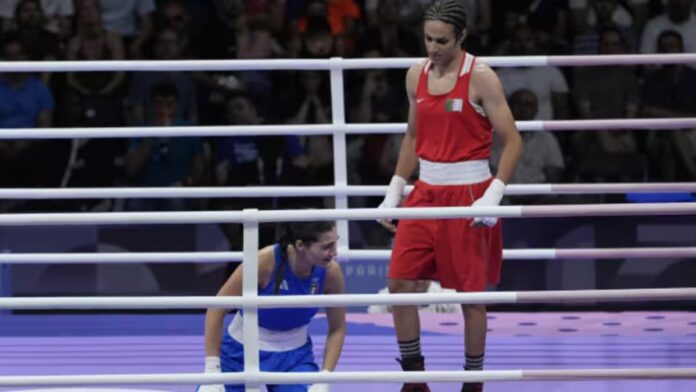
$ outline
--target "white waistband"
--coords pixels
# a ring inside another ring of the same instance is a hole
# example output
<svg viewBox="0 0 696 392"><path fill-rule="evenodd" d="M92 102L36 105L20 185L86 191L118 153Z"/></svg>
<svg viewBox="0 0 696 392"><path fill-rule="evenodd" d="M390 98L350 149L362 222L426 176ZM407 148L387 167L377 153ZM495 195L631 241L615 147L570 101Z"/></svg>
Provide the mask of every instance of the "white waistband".
<svg viewBox="0 0 696 392"><path fill-rule="evenodd" d="M433 162L423 159L419 159L420 167L420 172L419 179L424 182L433 185L449 185L472 184L479 183L484 181L491 177L491 174L488 161L484 160L468 161L448 163L440 162Z"/></svg>
<svg viewBox="0 0 696 392"><path fill-rule="evenodd" d="M289 351L301 347L307 342L308 338L307 325L290 330L284 331L269 330L265 328L259 327L259 349L263 351L280 352ZM243 318L238 312L228 327L228 334L234 339L241 343L244 342L243 335Z"/></svg>

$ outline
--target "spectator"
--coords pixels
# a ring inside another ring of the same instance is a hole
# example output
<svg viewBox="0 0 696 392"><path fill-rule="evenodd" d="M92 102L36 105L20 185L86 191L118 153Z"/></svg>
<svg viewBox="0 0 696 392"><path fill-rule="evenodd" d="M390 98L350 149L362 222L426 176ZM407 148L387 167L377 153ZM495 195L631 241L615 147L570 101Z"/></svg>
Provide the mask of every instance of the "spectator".
<svg viewBox="0 0 696 392"><path fill-rule="evenodd" d="M213 0L214 10L214 19L207 21L204 33L197 37L198 41L193 43L196 58L203 59L230 59L237 58L237 54L238 46L235 31L239 17L243 16L244 8L242 0Z"/></svg>
<svg viewBox="0 0 696 392"><path fill-rule="evenodd" d="M635 32L641 31L649 12L649 0L569 0L569 7L571 14L573 29L576 33L582 33L583 31L612 26L621 29L629 29Z"/></svg>
<svg viewBox="0 0 696 392"><path fill-rule="evenodd" d="M644 85L642 114L646 117L681 117L694 116L696 112L696 97L694 93L696 89L696 71L683 64L664 64L646 75ZM685 43L683 37L679 32L669 30L661 33L657 40L658 53L685 53Z"/></svg>
<svg viewBox="0 0 696 392"><path fill-rule="evenodd" d="M342 41L336 39L332 35L330 25L325 21L320 19L316 19L310 21L304 31L298 36L292 39L289 50L290 57L309 58L327 58L340 55L343 51Z"/></svg>
<svg viewBox="0 0 696 392"><path fill-rule="evenodd" d="M24 187L41 186L58 186L64 162L61 150L54 148L57 143L45 140L1 140L0 145L0 164L4 168L0 173L0 186ZM21 128L50 127L52 123L53 100L51 91L41 80L28 73L1 73L0 78L0 128ZM2 44L2 60L7 61L27 61L27 54L20 40L14 36L7 36ZM0 203L0 211L17 208L23 201Z"/></svg>
<svg viewBox="0 0 696 392"><path fill-rule="evenodd" d="M72 21L74 13L73 0L41 0L40 4L44 17L44 28L60 37L61 41L67 40L72 33ZM7 31L16 27L15 24L16 8L21 0L2 0L0 3L0 18L2 18L3 31Z"/></svg>
<svg viewBox="0 0 696 392"><path fill-rule="evenodd" d="M72 114L68 116L72 125L93 126L117 126L123 123L122 102L119 90L123 85L125 78L124 72L70 72L67 77L68 85L72 90L66 100L67 108ZM67 51L67 59L72 60L124 60L124 51L122 42L119 36L104 29L97 0L77 0L76 19L77 35L71 39Z"/></svg>
<svg viewBox="0 0 696 392"><path fill-rule="evenodd" d="M546 183L556 183L560 181L565 167L563 155L556 137L550 132L534 131L532 132L522 132L523 142L523 148L519 163L510 183L527 183L531 184ZM509 106L516 121L528 121L536 117L536 113L538 109L538 99L530 89L521 89L512 93L509 98ZM519 196L510 198L508 202L512 204L523 204L547 202L554 198L541 196ZM498 138L494 136L494 143L492 148L490 161L493 171L497 172L497 164L500 160L502 146Z"/></svg>
<svg viewBox="0 0 696 392"><path fill-rule="evenodd" d="M503 68L497 71L507 95L519 89L528 89L535 93L538 100L538 112L535 120L547 120L568 118L568 96L569 90L565 77L557 67L549 66L544 67L534 66L528 67ZM529 26L521 25L514 29L510 38L509 54L519 56L540 54L536 36Z"/></svg>
<svg viewBox="0 0 696 392"><path fill-rule="evenodd" d="M305 0L304 11L297 21L296 30L301 35L311 34L311 30L317 30L312 25L320 26L324 24L328 24L328 33L335 41L335 49L337 54L341 56L349 56L353 53L355 44L354 39L357 23L361 15L359 5L353 0ZM324 30L322 27L321 31L323 34Z"/></svg>
<svg viewBox="0 0 696 392"><path fill-rule="evenodd" d="M161 8L162 25L160 29L170 29L175 31L179 38L180 49L183 58L193 58L193 50L191 47L191 42L198 33L194 28L193 19L192 15L184 4L183 0L168 0Z"/></svg>
<svg viewBox="0 0 696 392"><path fill-rule="evenodd" d="M50 127L52 123L53 100L51 91L43 82L31 74L27 73L0 73L0 128L21 128ZM3 61L28 61L27 52L18 36L6 36L2 44Z"/></svg>
<svg viewBox="0 0 696 392"><path fill-rule="evenodd" d="M191 124L197 124L197 87L190 73L178 72L139 72L134 74L130 84L128 99L131 109L131 124L136 125L141 125L147 122L153 123L154 106L150 99L153 87L163 82L173 83L178 91L176 116ZM170 28L165 28L156 33L152 58L159 60L178 60L182 59L183 42L178 32Z"/></svg>
<svg viewBox="0 0 696 392"><path fill-rule="evenodd" d="M399 76L390 75L384 70L371 70L366 72L360 93L356 98L351 106L355 109L352 115L353 122L364 123L397 123L407 115L405 111L407 104L404 100L402 92L397 81ZM359 178L362 184L382 184L389 181L393 173L393 169L398 155L398 149L402 135L365 135L360 137L362 147L359 159L356 163ZM395 152L393 146L397 147Z"/></svg>
<svg viewBox="0 0 696 392"><path fill-rule="evenodd" d="M285 11L285 0L246 0L244 2L245 14L248 19L250 24L262 24L267 26L275 38L280 38L285 32L286 24L285 23L286 16Z"/></svg>
<svg viewBox="0 0 696 392"><path fill-rule="evenodd" d="M647 174L645 157L641 150L640 134L632 130L601 130L597 132L578 132L572 136L573 155L578 181L643 181ZM638 83L635 73L635 67L617 66L603 66L577 69L575 81L577 86L575 91L577 110L582 119L605 118L633 118L638 114L639 102ZM627 47L618 29L605 29L600 36L600 54L614 55L626 53Z"/></svg>
<svg viewBox="0 0 696 392"><path fill-rule="evenodd" d="M290 109L288 122L294 124L325 124L330 122L331 116L331 102L327 74L319 71L302 71L297 77L296 87L289 89L290 95L286 98ZM293 170L299 171L291 177L285 177L293 185L321 185L333 183L333 162L331 153L332 149L332 140L330 136L321 135L317 136L302 136L296 139L302 152L301 159L295 160Z"/></svg>
<svg viewBox="0 0 696 392"><path fill-rule="evenodd" d="M213 145L214 184L218 186L234 186L239 187L271 184L276 182L278 162L280 154L283 149L284 138L271 136L234 136L215 138ZM262 125L267 122L260 112L254 97L242 91L238 91L227 96L225 107L228 125ZM234 198L216 200L217 208L224 210L241 210L245 208L269 209L272 205L270 199L250 198ZM242 239L241 226L237 224L222 224L221 227L230 244L231 249L242 249ZM276 229L271 225L265 225L261 228L260 237L261 244L267 244L273 241Z"/></svg>
<svg viewBox="0 0 696 392"><path fill-rule="evenodd" d="M696 116L696 70L684 64L664 64L646 75L644 86L642 115L646 117L691 117ZM661 181L696 181L696 130L676 130L672 131L660 130L651 132L650 140L647 144L655 166L655 173ZM661 33L658 38L657 47L659 53L684 53L684 40L679 32L669 30Z"/></svg>
<svg viewBox="0 0 696 392"><path fill-rule="evenodd" d="M343 36L344 37L352 35L355 28L355 23L360 16L360 9L357 3L353 0L305 0L305 5L304 12L298 20L298 28L300 32L305 32L312 20L324 20L328 22L331 29L331 34L337 37Z"/></svg>
<svg viewBox="0 0 696 392"><path fill-rule="evenodd" d="M233 136L216 138L214 145L215 184L225 186L243 186L260 185L266 182L264 177L271 177L270 182L274 181L277 156L269 155L264 156L261 141L263 136ZM226 123L233 125L261 125L265 123L265 118L260 115L255 101L252 96L240 91L232 94L227 98L225 107L226 113ZM264 168L270 169L268 173L264 176Z"/></svg>
<svg viewBox="0 0 696 392"><path fill-rule="evenodd" d="M38 61L55 60L62 57L62 51L60 47L58 35L49 31L44 28L45 17L39 0L20 0L17 4L14 21L16 28L10 33L15 35L21 41L29 61Z"/></svg>
<svg viewBox="0 0 696 392"><path fill-rule="evenodd" d="M588 14L588 21L585 25L588 27L582 30L578 26L578 33L573 40L573 54L599 54L600 38L601 31L612 29L618 32L627 52L635 52L637 45L637 32L631 19L627 20L623 17L616 14L623 15L620 11L626 12L624 8L619 4L618 0L591 0L591 8ZM627 14L630 19L630 14Z"/></svg>
<svg viewBox="0 0 696 392"><path fill-rule="evenodd" d="M287 101L289 122L293 124L322 124L329 123L331 114L330 98L330 94L327 76L325 72L317 71L302 71L295 75L297 82L288 91L288 96L283 98Z"/></svg>
<svg viewBox="0 0 696 392"><path fill-rule="evenodd" d="M575 88L573 92L576 110L581 119L636 118L639 108L639 87L634 66L601 66L597 67L575 67ZM599 130L595 132L576 132L571 134L572 148L570 152L580 166L578 170L591 172L590 177L603 174L606 170L595 166L593 160L607 158L620 163L619 159L634 157L639 163L643 158L638 156L639 134L632 130ZM604 29L600 34L600 54L609 55L625 54L628 46L618 28ZM606 154L598 157L598 153Z"/></svg>
<svg viewBox="0 0 696 392"><path fill-rule="evenodd" d="M236 26L236 38L238 47L237 58L242 59L261 59L273 57L273 37L266 23L262 21L251 22L249 18L245 16L241 16L237 19Z"/></svg>
<svg viewBox="0 0 696 392"><path fill-rule="evenodd" d="M421 19L426 7L430 2L429 0L398 0L398 15L403 24L408 25L422 22ZM379 15L378 8L381 4L381 0L365 0L364 2L365 18L368 25L372 26L379 23ZM475 2L479 0L464 0L469 4L473 1ZM474 16L473 12L470 16Z"/></svg>
<svg viewBox="0 0 696 392"><path fill-rule="evenodd" d="M202 143L199 138L187 137L162 137L156 138L133 139L126 157L126 172L136 186L152 187L171 186L190 186L202 183L205 172L205 162ZM177 126L188 125L187 121L177 116L177 109L179 96L176 86L170 83L161 83L153 87L151 97L155 110L153 126ZM167 199L162 201L155 199L133 199L127 205L128 210L183 210L188 209L189 205L184 199Z"/></svg>
<svg viewBox="0 0 696 392"><path fill-rule="evenodd" d="M668 0L665 12L649 20L646 24L644 28L641 40L641 53L653 53L657 52L657 44L658 38L662 32L669 30L674 30L682 35L684 46L684 52L691 53L696 53L696 17L694 14L694 0Z"/></svg>
<svg viewBox="0 0 696 392"><path fill-rule="evenodd" d="M467 12L467 37L465 43L468 51L474 53L488 47L491 43L492 38L491 34L493 11L493 6L491 1L485 0L466 0Z"/></svg>
<svg viewBox="0 0 696 392"><path fill-rule="evenodd" d="M153 0L99 0L101 7L101 16L106 30L116 34L122 38L130 58L138 59L143 57L145 48L154 32L152 14L155 10L155 4Z"/></svg>
<svg viewBox="0 0 696 392"><path fill-rule="evenodd" d="M622 66L579 67L574 68L574 75L575 87L573 91L575 102L576 110L580 118L585 119L608 118L635 118L638 112L639 104L639 89L635 66ZM607 55L614 55L625 54L628 50L628 45L620 31L613 28L602 30L599 36L600 40L598 54Z"/></svg>
<svg viewBox="0 0 696 392"><path fill-rule="evenodd" d="M363 56L369 51L373 50L378 52L380 57L415 57L423 54L423 46L420 39L414 31L401 23L399 12L399 0L380 0L376 6L375 14L375 22L369 25L359 36L357 40L356 53L359 56Z"/></svg>
<svg viewBox="0 0 696 392"><path fill-rule="evenodd" d="M274 56L277 46L267 26L261 18L251 24L245 14L244 2L237 0L214 0L215 19L211 20L204 32L192 46L198 48L198 58L207 59L263 58ZM226 96L231 92L243 90L259 95L271 96L275 87L270 73L265 71L245 71L243 72L217 72L197 73L196 78L198 82L201 100L199 105L201 120L204 124L217 124L226 120Z"/></svg>
<svg viewBox="0 0 696 392"><path fill-rule="evenodd" d="M569 18L567 0L518 0L503 2L493 2L493 15L499 15L503 18L502 23L495 24L503 29L497 33L507 38L519 25L528 25L536 36L536 40L545 48L563 51L568 46L569 30Z"/></svg>
<svg viewBox="0 0 696 392"><path fill-rule="evenodd" d="M235 27L236 40L237 44L237 58L242 59L267 59L279 55L279 46L275 40L269 27L267 20L258 18L256 19L251 19L244 15L240 15L237 19ZM272 75L266 71L247 70L237 73L246 87L246 90L253 94L267 97L272 95L273 91Z"/></svg>

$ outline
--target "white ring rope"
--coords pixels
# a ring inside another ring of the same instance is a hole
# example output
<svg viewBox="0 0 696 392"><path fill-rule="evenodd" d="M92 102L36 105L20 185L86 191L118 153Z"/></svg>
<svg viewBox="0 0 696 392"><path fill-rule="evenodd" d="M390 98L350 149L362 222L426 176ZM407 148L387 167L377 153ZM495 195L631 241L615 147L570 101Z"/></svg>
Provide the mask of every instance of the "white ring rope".
<svg viewBox="0 0 696 392"><path fill-rule="evenodd" d="M0 386L63 385L149 384L238 384L248 382L256 384L341 383L364 382L379 383L426 382L478 382L534 380L544 381L557 380L629 379L696 379L696 368L642 368L638 369L574 369L550 370L437 371L412 372L388 371L314 372L293 373L273 372L245 372L209 374L191 373L169 374L78 375L64 376L0 376Z"/></svg>
<svg viewBox="0 0 696 392"><path fill-rule="evenodd" d="M567 290L549 291L446 293L368 294L328 294L320 296L292 295L283 296L231 297L180 296L142 297L39 297L0 298L0 309L155 309L246 308L340 307L382 305L477 304L561 303L580 302L657 301L696 300L696 288L666 288L660 289Z"/></svg>
<svg viewBox="0 0 696 392"><path fill-rule="evenodd" d="M307 135L329 135L337 133L352 134L378 134L405 133L406 123L352 123L343 125L325 124L289 125L258 125L254 126L244 125L213 126L149 127L42 128L10 128L0 129L0 139L47 139L114 138L172 137L210 136ZM623 119L577 120L516 121L519 131L562 131L644 129L664 130L696 128L696 118L661 118L659 119Z"/></svg>
<svg viewBox="0 0 696 392"><path fill-rule="evenodd" d="M507 218L533 217L603 216L631 215L635 216L656 215L673 215L696 214L696 203L651 203L647 204L609 204L561 205L498 206L492 207L438 207L377 209L373 208L297 210L272 210L158 212L66 213L44 213L4 214L0 215L0 225L11 226L58 225L82 225L87 224L110 225L139 224L177 224L210 223L277 222L327 220L371 220L392 218L397 219L450 219L493 216Z"/></svg>
<svg viewBox="0 0 696 392"><path fill-rule="evenodd" d="M309 298L305 296L259 297L254 294L253 275L246 273L243 297L106 297L0 298L0 308L25 309L72 309L76 308L141 309L184 309L208 307L241 307L248 311L252 326L245 326L245 335L251 339L248 349L254 350L258 340L253 333L257 328L256 309L266 307L314 307L448 303L506 303L583 302L696 299L696 288L461 293L328 295ZM0 225L146 224L239 222L245 224L245 258L252 268L256 266L255 250L248 247L257 244L258 222L395 218L403 219L458 218L482 216L515 217L531 217L640 215L696 213L696 203L656 203L648 205L629 204L385 209L258 211L254 210L236 211L51 214L8 214L0 216ZM244 383L255 385L264 382L275 384L306 382L368 382L482 381L619 378L696 378L696 369L614 369L415 372L355 372L290 374L258 372L257 360L245 358L246 372L217 374L53 376L0 376L0 385L83 385L159 383L193 384ZM332 97L343 97L342 69L404 68L423 59L349 59L333 58L322 60L238 60L1 62L0 72L163 71L204 71L263 70L332 70ZM113 137L331 134L340 147L348 133L403 133L406 124L344 124L341 113L333 124L309 125L123 128L0 129L0 139L91 138ZM696 63L696 54L651 55L482 57L492 66L555 66ZM676 129L696 127L696 118L678 119L636 119L518 122L520 130ZM636 256L693 255L693 248L654 248L648 252L640 249L577 249L517 250L519 257L555 257ZM155 255L134 254L131 258L171 256L180 260L193 255L160 253ZM137 192L167 192L173 196L177 190L137 190L121 197L138 197ZM73 260L99 255L103 261L116 261L113 254L78 255ZM31 258L37 255L4 255L19 262L21 257ZM48 197L42 191L55 192L55 190L36 190L34 198ZM81 197L67 189L62 193L66 198ZM345 162L345 146L336 154ZM7 195L19 191L29 192L25 190L7 190ZM327 190L337 195L337 187ZM555 192L552 187L543 192Z"/></svg>
<svg viewBox="0 0 696 392"><path fill-rule="evenodd" d="M587 120L564 120L542 121L542 130L547 131L567 131L586 130L606 130L629 129L668 129L689 128L693 127L695 118L646 119L609 119ZM520 130L540 130L538 129L524 129L520 128ZM533 126L533 123L528 125Z"/></svg>
<svg viewBox="0 0 696 392"><path fill-rule="evenodd" d="M0 72L80 72L103 71L239 71L252 69L257 70L316 70L349 69L406 68L423 60L423 58L357 59L332 58L330 59L275 59L253 60L141 60L77 61L47 61L39 62L21 61L0 63ZM614 55L556 56L522 56L480 57L481 60L494 67L543 66L549 65L560 66L634 65L643 64L677 64L696 63L696 54L684 53L680 54L648 54Z"/></svg>
<svg viewBox="0 0 696 392"><path fill-rule="evenodd" d="M384 196L387 186L342 186L326 185L324 186L260 186L238 187L175 187L87 188L0 188L0 199L55 199L128 198L234 198L257 197L322 197L339 195L356 196ZM656 192L669 193L696 192L696 182L685 182L681 183L609 183L595 184L591 183L563 184L509 184L505 190L505 195L552 195L650 193ZM410 194L414 186L406 186L404 195Z"/></svg>
<svg viewBox="0 0 696 392"><path fill-rule="evenodd" d="M0 253L0 264L92 264L115 263L121 264L136 263L215 263L242 262L243 252L222 251L220 252L134 252L96 253ZM621 259L696 258L696 247L666 247L662 248L574 248L554 249L550 248L532 249L503 249L503 258L507 260L538 260L561 259ZM338 257L340 261L353 260L388 261L391 254L391 249L375 250L348 250L341 253Z"/></svg>

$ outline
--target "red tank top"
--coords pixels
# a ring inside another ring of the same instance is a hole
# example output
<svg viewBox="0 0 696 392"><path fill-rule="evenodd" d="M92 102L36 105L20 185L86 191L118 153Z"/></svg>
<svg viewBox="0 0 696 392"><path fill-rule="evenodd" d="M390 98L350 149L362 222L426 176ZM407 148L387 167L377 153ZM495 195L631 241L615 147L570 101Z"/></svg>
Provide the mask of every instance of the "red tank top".
<svg viewBox="0 0 696 392"><path fill-rule="evenodd" d="M465 53L460 69L459 76L454 87L449 93L438 95L430 94L428 90L428 74L431 65L430 60L426 63L419 78L416 94L416 153L418 157L435 162L453 162L477 160L487 160L490 155L490 148L492 141L492 125L480 107L476 108L469 102L469 88L472 72L475 62L475 56Z"/></svg>

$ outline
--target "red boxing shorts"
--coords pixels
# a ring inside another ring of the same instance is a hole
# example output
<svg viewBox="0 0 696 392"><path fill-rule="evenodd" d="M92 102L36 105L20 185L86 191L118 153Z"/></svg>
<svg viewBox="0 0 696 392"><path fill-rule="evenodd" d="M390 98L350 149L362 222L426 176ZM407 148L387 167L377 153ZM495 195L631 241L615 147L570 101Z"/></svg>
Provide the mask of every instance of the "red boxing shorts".
<svg viewBox="0 0 696 392"><path fill-rule="evenodd" d="M473 218L464 219L414 220L401 220L398 224L387 278L412 280L425 279L439 280L442 287L462 291L484 291L487 284L497 284L500 280L502 253L502 229L500 219L494 227L471 227ZM469 206L484 193L493 178L483 182L463 185L431 185L421 181L417 181L414 189L403 204L404 207L444 207Z"/></svg>

